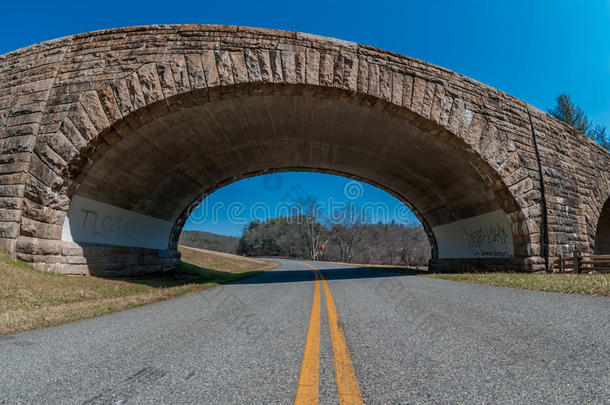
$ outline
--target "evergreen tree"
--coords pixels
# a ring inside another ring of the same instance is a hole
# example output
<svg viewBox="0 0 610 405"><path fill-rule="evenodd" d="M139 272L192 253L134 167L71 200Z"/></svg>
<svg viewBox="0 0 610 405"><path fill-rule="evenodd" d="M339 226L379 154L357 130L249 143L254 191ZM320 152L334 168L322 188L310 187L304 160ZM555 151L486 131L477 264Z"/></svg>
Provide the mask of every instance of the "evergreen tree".
<svg viewBox="0 0 610 405"><path fill-rule="evenodd" d="M610 151L610 138L606 132L606 127L601 125L593 125L580 106L575 105L567 94L559 94L556 99L556 106L548 111L551 115L576 129L592 139L606 149Z"/></svg>
<svg viewBox="0 0 610 405"><path fill-rule="evenodd" d="M588 118L581 107L575 105L567 94L559 94L556 99L556 106L552 109L548 110L550 114L581 132L586 134L589 129L589 122Z"/></svg>

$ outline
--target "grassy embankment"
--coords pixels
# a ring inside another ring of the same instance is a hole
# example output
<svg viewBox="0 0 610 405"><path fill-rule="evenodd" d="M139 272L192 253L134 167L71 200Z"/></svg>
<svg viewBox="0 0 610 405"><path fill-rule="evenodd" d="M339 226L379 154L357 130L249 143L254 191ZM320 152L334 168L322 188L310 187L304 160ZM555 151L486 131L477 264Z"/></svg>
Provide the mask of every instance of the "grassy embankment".
<svg viewBox="0 0 610 405"><path fill-rule="evenodd" d="M80 319L111 313L193 292L245 278L276 267L277 264L238 256L180 247L183 263L176 271L132 278L119 279L100 278L85 276L69 276L38 271L19 261L12 260L5 254L0 252L0 335L4 335L51 326Z"/></svg>
<svg viewBox="0 0 610 405"><path fill-rule="evenodd" d="M390 272L406 272L431 278L467 282L505 287L526 289L538 291L557 292L601 296L610 296L610 273L590 274L580 274L558 273L553 274L541 273L453 273L447 274L429 273L421 268L387 265L373 265L344 263L352 266L377 268Z"/></svg>
<svg viewBox="0 0 610 405"><path fill-rule="evenodd" d="M554 274L538 273L459 273L455 274L426 274L425 277L448 280L461 281L505 287L519 288L540 291L556 292L602 296L610 296L610 274L572 274L558 273Z"/></svg>

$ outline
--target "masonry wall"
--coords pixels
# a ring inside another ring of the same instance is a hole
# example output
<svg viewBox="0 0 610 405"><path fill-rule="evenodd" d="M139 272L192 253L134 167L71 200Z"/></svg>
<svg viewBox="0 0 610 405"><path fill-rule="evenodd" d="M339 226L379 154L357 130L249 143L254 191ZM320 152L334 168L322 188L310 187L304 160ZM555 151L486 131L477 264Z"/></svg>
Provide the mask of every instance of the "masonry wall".
<svg viewBox="0 0 610 405"><path fill-rule="evenodd" d="M517 252L528 270L543 270L545 254L552 256L576 249L592 253L598 216L609 194L609 154L577 132L523 102L497 90L437 66L363 45L298 33L227 26L199 26L183 25L127 28L81 34L36 45L0 56L0 246L18 257L51 269L71 266L62 250L61 226L72 195L89 168L125 134L177 106L255 92L264 83L336 90L339 97L356 94L371 105L429 119L456 136L446 142L464 143L487 162L501 180L489 180L499 193L507 193L505 211L510 213ZM479 168L485 177L487 166ZM175 241L167 247L174 251Z"/></svg>
<svg viewBox="0 0 610 405"><path fill-rule="evenodd" d="M549 252L551 257L570 254L575 250L579 252L593 253L598 222L603 206L610 196L610 154L600 146L565 124L540 111L533 110L532 118L539 145L543 171L548 220Z"/></svg>

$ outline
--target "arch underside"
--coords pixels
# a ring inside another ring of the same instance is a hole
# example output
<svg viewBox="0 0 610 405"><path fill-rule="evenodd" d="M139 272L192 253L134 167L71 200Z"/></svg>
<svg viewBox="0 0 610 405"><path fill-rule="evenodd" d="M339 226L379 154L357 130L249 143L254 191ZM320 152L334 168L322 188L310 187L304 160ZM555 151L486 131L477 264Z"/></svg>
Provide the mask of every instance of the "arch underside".
<svg viewBox="0 0 610 405"><path fill-rule="evenodd" d="M595 236L595 240L594 253L601 255L610 255L610 199L606 201L606 202L602 209L598 222Z"/></svg>
<svg viewBox="0 0 610 405"><path fill-rule="evenodd" d="M446 260L479 259L519 262L527 242L513 238L511 218L517 210L514 200L494 171L456 137L437 125L406 110L396 110L381 102L371 103L359 98L321 96L285 86L281 91L253 96L226 98L210 102L179 107L162 102L150 111L164 111L142 126L129 125L130 120L139 119L138 112L114 125L115 131L101 135L101 143L108 143L108 150L84 173L76 166L71 167L72 203L65 222L63 239L69 241L175 250L178 235L191 210L204 197L217 188L245 177L275 171L300 170L332 173L361 179L392 193L411 207L426 228L434 248L433 257ZM129 236L129 227L138 222L147 224ZM122 236L118 240L112 233L122 226Z"/></svg>

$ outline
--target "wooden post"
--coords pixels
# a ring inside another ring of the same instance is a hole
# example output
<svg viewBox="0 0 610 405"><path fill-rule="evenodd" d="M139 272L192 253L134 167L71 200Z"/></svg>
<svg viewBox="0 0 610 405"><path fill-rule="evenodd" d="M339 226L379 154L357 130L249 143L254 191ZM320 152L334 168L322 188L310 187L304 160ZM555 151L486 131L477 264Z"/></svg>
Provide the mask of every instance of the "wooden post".
<svg viewBox="0 0 610 405"><path fill-rule="evenodd" d="M563 271L563 264L564 266L563 260L563 256L561 253L559 256L559 273L563 273L564 269Z"/></svg>
<svg viewBox="0 0 610 405"><path fill-rule="evenodd" d="M574 249L573 256L573 264L574 272L575 274L579 273L579 259L578 252L575 250Z"/></svg>

